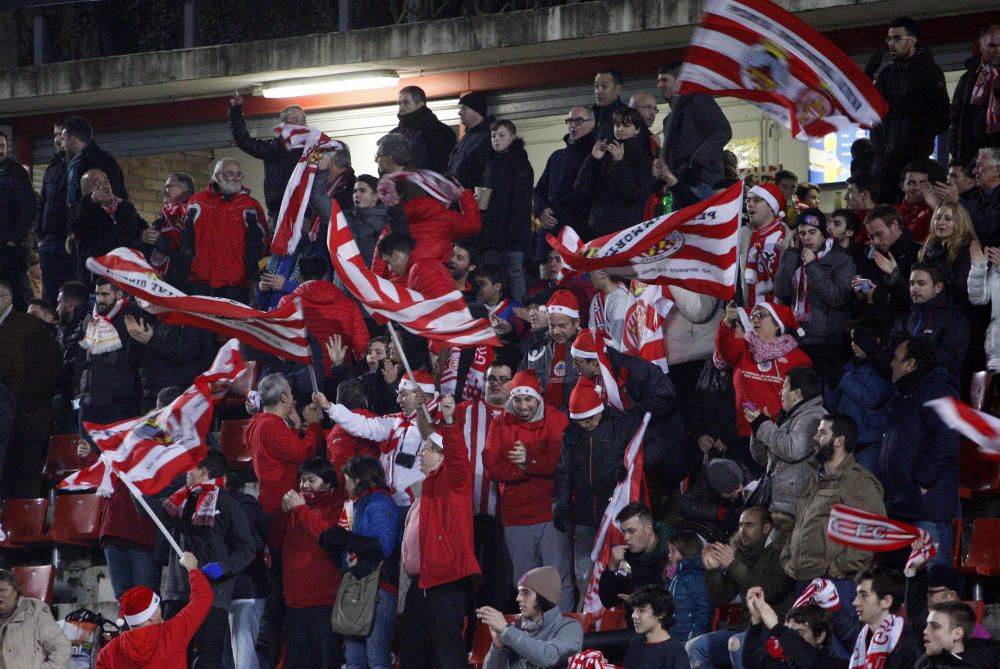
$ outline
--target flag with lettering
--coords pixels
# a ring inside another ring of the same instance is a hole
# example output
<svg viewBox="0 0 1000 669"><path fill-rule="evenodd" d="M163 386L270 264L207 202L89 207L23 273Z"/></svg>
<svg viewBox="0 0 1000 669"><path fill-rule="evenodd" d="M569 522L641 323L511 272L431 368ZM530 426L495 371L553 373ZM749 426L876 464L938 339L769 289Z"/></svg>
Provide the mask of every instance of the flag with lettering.
<svg viewBox="0 0 1000 669"><path fill-rule="evenodd" d="M877 552L893 551L910 546L911 552L904 569L908 576L912 576L918 566L927 562L937 553L928 531L860 509L841 504L834 504L831 511L827 529L827 538L856 549Z"/></svg>

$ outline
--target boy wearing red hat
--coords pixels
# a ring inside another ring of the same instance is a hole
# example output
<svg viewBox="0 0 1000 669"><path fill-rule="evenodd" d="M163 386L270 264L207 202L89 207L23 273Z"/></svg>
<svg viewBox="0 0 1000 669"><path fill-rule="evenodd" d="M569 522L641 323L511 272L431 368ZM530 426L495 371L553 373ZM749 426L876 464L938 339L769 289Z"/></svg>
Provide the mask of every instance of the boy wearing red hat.
<svg viewBox="0 0 1000 669"><path fill-rule="evenodd" d="M130 627L99 652L96 669L139 669L149 667L161 669L184 669L187 665L187 647L210 611L213 600L213 591L207 579L198 568L197 558L191 552L185 552L178 563L187 570L191 592L189 603L176 615L167 622L163 622L158 596L149 588L142 586L132 588L124 593L121 599L121 616Z"/></svg>
<svg viewBox="0 0 1000 669"><path fill-rule="evenodd" d="M534 340L528 350L521 366L533 370L546 402L550 407L565 410L573 387L579 375L573 365L570 350L572 342L580 330L580 307L576 296L568 290L556 290L545 306L549 329L533 331Z"/></svg>
<svg viewBox="0 0 1000 669"><path fill-rule="evenodd" d="M488 477L500 484L500 501L505 539L510 556L514 574L522 574L533 568L548 565L555 567L563 580L559 605L565 612L573 609L573 596L569 537L555 528L552 511L555 472L561 451L563 434L569 424L566 415L546 406L536 374L531 370L522 370L511 381L510 396L503 415L494 420L490 428L483 459Z"/></svg>
<svg viewBox="0 0 1000 669"><path fill-rule="evenodd" d="M743 265L744 294L744 303L748 309L760 302L773 300L774 280L778 270L781 253L781 246L786 230L782 222L782 217L785 211L785 197L780 188L773 183L765 183L751 187L746 197L746 209L751 227L749 245Z"/></svg>

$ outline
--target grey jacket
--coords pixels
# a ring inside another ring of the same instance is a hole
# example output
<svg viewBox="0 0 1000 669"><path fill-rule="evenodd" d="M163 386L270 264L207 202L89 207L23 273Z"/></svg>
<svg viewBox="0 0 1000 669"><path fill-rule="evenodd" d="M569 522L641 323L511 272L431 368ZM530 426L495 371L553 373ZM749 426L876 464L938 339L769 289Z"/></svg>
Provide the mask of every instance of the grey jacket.
<svg viewBox="0 0 1000 669"><path fill-rule="evenodd" d="M788 415L776 418L781 424L769 420L755 421L754 435L751 441L751 455L757 463L773 471L771 512L781 512L794 516L798 499L812 477L816 467L813 455L815 448L814 437L820 421L827 412L822 403L824 398L820 395L796 405Z"/></svg>
<svg viewBox="0 0 1000 669"><path fill-rule="evenodd" d="M554 354L555 345L550 338L547 330L538 330L531 333L532 341L520 366L521 369L531 369L535 371L543 394L547 387ZM580 376L573 364L571 352L572 340L566 344L564 386L564 405L555 408L566 411L570 394Z"/></svg>
<svg viewBox="0 0 1000 669"><path fill-rule="evenodd" d="M661 153L671 171L682 181L690 185L698 181L711 185L723 178L722 160L724 147L732 137L732 130L728 120L715 100L709 95L694 94L677 96L671 101L671 113L664 118L663 129L664 144Z"/></svg>
<svg viewBox="0 0 1000 669"><path fill-rule="evenodd" d="M853 297L851 281L856 272L855 265L849 254L835 244L831 249L820 258L807 265L805 269L809 293L808 297L809 319L799 323L805 334L799 343L805 346L822 343L835 343L839 345L850 317L850 308ZM794 307L795 297L794 277L801 263L801 249L789 248L783 252L774 283L774 295L782 303Z"/></svg>
<svg viewBox="0 0 1000 669"><path fill-rule="evenodd" d="M485 659L484 669L542 669L564 666L568 658L582 650L583 640L583 631L579 622L574 619L562 616L557 606L543 614L541 624L537 629L529 630L523 629L524 619L507 626L499 636L504 648L491 647Z"/></svg>

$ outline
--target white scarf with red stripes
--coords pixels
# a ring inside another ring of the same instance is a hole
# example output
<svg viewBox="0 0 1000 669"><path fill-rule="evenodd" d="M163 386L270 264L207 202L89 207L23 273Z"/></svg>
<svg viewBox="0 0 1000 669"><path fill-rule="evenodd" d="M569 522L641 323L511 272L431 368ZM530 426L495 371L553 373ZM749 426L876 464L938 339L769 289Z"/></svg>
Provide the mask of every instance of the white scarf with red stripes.
<svg viewBox="0 0 1000 669"><path fill-rule="evenodd" d="M413 171L401 171L388 174L382 178L394 181L407 181L417 186L431 197L439 201L446 206L458 201L461 197L463 189L452 181L431 170L415 170ZM386 188L380 180L378 191L381 199L388 207L398 203L398 195L390 188Z"/></svg>
<svg viewBox="0 0 1000 669"><path fill-rule="evenodd" d="M878 552L894 551L909 546L913 547L904 569L904 574L908 577L914 576L917 569L936 555L936 548L927 531L901 522L892 520L863 510L841 504L834 504L831 511L827 529L827 537L834 541L857 549Z"/></svg>
<svg viewBox="0 0 1000 669"><path fill-rule="evenodd" d="M93 311L91 320L87 324L84 336L80 343L81 347L93 355L99 355L120 350L124 346L117 329L112 322L127 302L127 298L122 298L116 302L106 315L99 314L96 303Z"/></svg>
<svg viewBox="0 0 1000 669"><path fill-rule="evenodd" d="M867 642L869 627L864 624L859 632L849 664L849 669L882 669L885 665L887 658L895 649L902 635L904 624L904 618L890 614L874 632L870 642Z"/></svg>

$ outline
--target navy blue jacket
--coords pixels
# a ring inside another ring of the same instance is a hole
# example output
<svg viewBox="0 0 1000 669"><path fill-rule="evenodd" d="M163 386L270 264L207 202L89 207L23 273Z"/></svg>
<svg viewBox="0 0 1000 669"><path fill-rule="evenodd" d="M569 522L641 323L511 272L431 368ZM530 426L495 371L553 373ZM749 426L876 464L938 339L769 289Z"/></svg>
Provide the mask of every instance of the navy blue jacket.
<svg viewBox="0 0 1000 669"><path fill-rule="evenodd" d="M715 607L709 594L704 574L703 559L699 556L692 559L686 559L679 562L677 572L668 585L676 606L675 621L669 631L672 638L685 641L706 633L710 632Z"/></svg>
<svg viewBox="0 0 1000 669"><path fill-rule="evenodd" d="M825 401L826 407L831 411L845 414L853 418L858 428L857 444L861 445L876 444L881 441L890 399L894 393L894 388L888 379L878 373L872 365L864 360L853 359L842 368L844 372L836 388L827 387Z"/></svg>
<svg viewBox="0 0 1000 669"><path fill-rule="evenodd" d="M533 200L533 213L537 218L545 208L551 208L560 226L570 226L586 241L593 237L589 224L590 207L591 203L590 199L580 195L575 185L582 164L593 148L596 133L592 132L571 144L568 135L564 136L565 148L553 152L548 159L545 168L534 189Z"/></svg>

